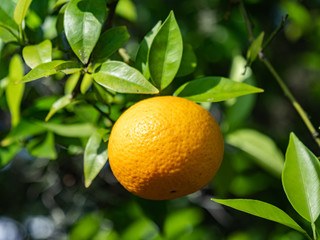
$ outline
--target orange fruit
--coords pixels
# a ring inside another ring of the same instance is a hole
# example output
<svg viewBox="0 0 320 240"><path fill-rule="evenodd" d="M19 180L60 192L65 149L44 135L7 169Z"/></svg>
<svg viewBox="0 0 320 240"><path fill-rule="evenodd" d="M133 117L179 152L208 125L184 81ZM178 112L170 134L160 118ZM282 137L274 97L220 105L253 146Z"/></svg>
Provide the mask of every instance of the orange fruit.
<svg viewBox="0 0 320 240"><path fill-rule="evenodd" d="M219 169L223 156L224 146L222 134L218 124L208 111L199 105L189 100L178 97L168 96L147 98L135 104L125 111L116 122L111 132L108 145L109 162L113 173L117 179L129 192L146 199L158 200L173 199L195 192L209 183Z"/></svg>

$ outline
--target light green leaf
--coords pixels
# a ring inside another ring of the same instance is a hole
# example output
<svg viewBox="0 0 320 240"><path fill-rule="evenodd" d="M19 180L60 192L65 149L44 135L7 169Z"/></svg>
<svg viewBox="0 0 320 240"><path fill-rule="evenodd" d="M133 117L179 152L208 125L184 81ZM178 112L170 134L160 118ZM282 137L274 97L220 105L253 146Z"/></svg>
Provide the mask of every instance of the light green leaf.
<svg viewBox="0 0 320 240"><path fill-rule="evenodd" d="M33 69L27 74L24 76L20 82L29 82L43 77L47 77L49 76L57 73L55 66L59 65L67 61L59 60L53 60L53 61L45 63L40 64Z"/></svg>
<svg viewBox="0 0 320 240"><path fill-rule="evenodd" d="M132 22L135 22L137 19L137 11L135 6L131 0L119 0L119 1L116 8L116 14Z"/></svg>
<svg viewBox="0 0 320 240"><path fill-rule="evenodd" d="M20 145L16 143L17 144L11 144L10 146L6 147L1 147L0 150L0 169L7 165L15 156L19 151L21 149Z"/></svg>
<svg viewBox="0 0 320 240"><path fill-rule="evenodd" d="M183 45L182 38L179 27L177 23L173 12L171 11L168 17L162 25L154 38L150 48L149 57L148 61L150 74L153 81L160 90L165 88L172 82L178 71L182 57L183 49Z"/></svg>
<svg viewBox="0 0 320 240"><path fill-rule="evenodd" d="M83 94L85 94L89 88L90 88L92 84L93 78L91 74L86 73L83 78L80 86L80 92Z"/></svg>
<svg viewBox="0 0 320 240"><path fill-rule="evenodd" d="M45 119L45 121L48 121L56 112L70 104L72 101L72 94L68 94L60 98L56 101L53 104L50 110Z"/></svg>
<svg viewBox="0 0 320 240"><path fill-rule="evenodd" d="M205 77L203 78L197 79L186 83L178 88L175 92L174 95L188 99L197 102L217 102L226 100L249 94L263 92L263 90L247 84L233 81L229 79L222 77Z"/></svg>
<svg viewBox="0 0 320 240"><path fill-rule="evenodd" d="M66 82L65 87L65 95L71 94L76 86L79 80L81 73L79 72L77 72L75 73L70 76L69 77Z"/></svg>
<svg viewBox="0 0 320 240"><path fill-rule="evenodd" d="M57 154L55 148L54 134L53 133L49 131L44 139L42 138L36 138L29 142L29 143L27 146L27 148L31 155L40 158L55 159L57 158Z"/></svg>
<svg viewBox="0 0 320 240"><path fill-rule="evenodd" d="M261 32L261 33L252 43L247 52L247 58L248 62L247 65L250 66L254 61L258 55L262 45L264 36L264 32Z"/></svg>
<svg viewBox="0 0 320 240"><path fill-rule="evenodd" d="M250 129L242 129L231 133L226 136L226 142L238 148L252 156L256 163L276 176L280 178L284 163L284 157L283 155L272 139L265 135L257 131Z"/></svg>
<svg viewBox="0 0 320 240"><path fill-rule="evenodd" d="M14 13L14 18L15 22L19 25L21 25L26 15L30 5L32 1L33 0L19 0L19 1L16 6Z"/></svg>
<svg viewBox="0 0 320 240"><path fill-rule="evenodd" d="M99 39L97 44L93 52L93 56L92 57L94 62L103 62L107 60L110 56L126 43L130 36L125 26L119 26L121 27L116 27L109 29L103 33Z"/></svg>
<svg viewBox="0 0 320 240"><path fill-rule="evenodd" d="M111 90L118 92L125 93L153 94L159 93L158 91L151 83L147 81L141 73L137 70L122 62L116 61L107 61L100 66L93 75L94 80L99 84L104 87Z"/></svg>
<svg viewBox="0 0 320 240"><path fill-rule="evenodd" d="M64 20L64 26L67 39L72 49L77 56L81 61L84 65L88 62L90 55L96 44L99 38L101 30L104 20L106 16L106 7L105 0L97 0L93 1L87 0L71 0L68 4L65 11Z"/></svg>
<svg viewBox="0 0 320 240"><path fill-rule="evenodd" d="M0 10L0 38L5 42L12 41L16 41L19 39L18 36L18 26L14 20L13 17L13 12L16 4L9 0L5 0L7 1L1 3Z"/></svg>
<svg viewBox="0 0 320 240"><path fill-rule="evenodd" d="M190 74L194 71L197 66L197 58L194 52L191 44L184 44L183 47L183 53L181 63L178 72L176 76L179 77L185 76Z"/></svg>
<svg viewBox="0 0 320 240"><path fill-rule="evenodd" d="M44 40L44 41L36 45L31 45L24 47L22 53L23 53L23 57L26 63L30 68L34 68L40 64L52 61L52 45L50 40Z"/></svg>
<svg viewBox="0 0 320 240"><path fill-rule="evenodd" d="M9 82L6 89L6 98L11 116L11 126L12 128L16 126L19 122L20 120L20 106L24 91L24 87L25 87L23 83L18 84L14 84L17 82L21 80L23 76L24 72L24 69L22 61L20 55L14 55L11 60L10 62L9 69Z"/></svg>
<svg viewBox="0 0 320 240"><path fill-rule="evenodd" d="M81 71L83 68L82 64L72 61L67 61L60 64L59 64L54 67L56 71L64 72L66 74L72 74Z"/></svg>
<svg viewBox="0 0 320 240"><path fill-rule="evenodd" d="M108 130L100 129L99 129L91 135L87 143L84 154L84 165L85 187L89 187L92 182L106 163L108 159L107 145L108 144L103 141L102 140L102 136L101 131L105 132Z"/></svg>
<svg viewBox="0 0 320 240"><path fill-rule="evenodd" d="M65 124L52 123L46 122L36 122L37 124L58 135L68 137L88 137L95 131L95 127L92 124L88 123Z"/></svg>
<svg viewBox="0 0 320 240"><path fill-rule="evenodd" d="M298 139L294 133L291 133L289 143L286 154L284 169L282 175L282 183L286 194L292 206L303 218L312 223L316 221L320 214L320 163L316 156Z"/></svg>
<svg viewBox="0 0 320 240"><path fill-rule="evenodd" d="M277 207L272 205L271 204L256 200L244 199L210 199L213 201L235 209L256 216L285 225L302 233L306 234L305 230L300 227L292 218L283 211Z"/></svg>
<svg viewBox="0 0 320 240"><path fill-rule="evenodd" d="M158 31L161 25L161 21L157 21L159 22L153 27L151 31L147 33L143 40L140 44L136 57L135 66L144 76L147 79L151 78L150 77L150 75L148 63L148 58L150 49L152 42Z"/></svg>

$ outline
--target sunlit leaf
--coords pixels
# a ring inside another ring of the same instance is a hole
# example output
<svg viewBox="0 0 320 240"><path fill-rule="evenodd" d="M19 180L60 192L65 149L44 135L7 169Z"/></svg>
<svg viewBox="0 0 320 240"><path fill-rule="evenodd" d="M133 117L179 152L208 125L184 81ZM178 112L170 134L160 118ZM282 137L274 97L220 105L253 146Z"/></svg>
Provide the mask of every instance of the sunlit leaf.
<svg viewBox="0 0 320 240"><path fill-rule="evenodd" d="M278 177L282 176L281 175L284 163L284 157L283 155L272 139L265 135L257 131L250 129L242 129L231 133L226 136L226 142L238 148L252 156L253 158L259 165Z"/></svg>
<svg viewBox="0 0 320 240"><path fill-rule="evenodd" d="M37 122L35 123L58 135L68 137L88 137L95 131L95 127L92 124L88 123L83 123L67 124L63 124L44 122Z"/></svg>
<svg viewBox="0 0 320 240"><path fill-rule="evenodd" d="M24 47L22 53L23 53L23 57L26 63L30 68L34 68L40 64L43 63L50 62L52 59L52 45L50 40L44 40L44 41L36 45L31 45Z"/></svg>
<svg viewBox="0 0 320 240"><path fill-rule="evenodd" d="M71 47L74 52L84 65L88 62L90 55L96 44L100 35L100 33L106 14L106 4L105 0L97 0L93 1L87 0L71 0L68 4L65 11L64 20L64 25L66 36Z"/></svg>
<svg viewBox="0 0 320 240"><path fill-rule="evenodd" d="M151 83L147 81L141 73L137 70L122 62L116 61L107 61L100 66L93 75L94 80L102 86L108 89L118 92L124 93L155 94L159 92Z"/></svg>
<svg viewBox="0 0 320 240"><path fill-rule="evenodd" d="M262 45L264 36L264 32L262 32L252 43L247 52L247 58L248 62L247 65L250 66L254 61L258 55Z"/></svg>
<svg viewBox="0 0 320 240"><path fill-rule="evenodd" d="M178 88L175 92L174 95L188 99L197 102L217 102L226 100L249 94L263 92L263 90L247 84L233 81L229 79L222 77L205 77L203 78L197 79L186 83Z"/></svg>
<svg viewBox="0 0 320 240"><path fill-rule="evenodd" d="M93 78L91 74L88 74L86 73L83 78L80 86L80 92L83 94L85 94L89 88L90 88L92 84Z"/></svg>
<svg viewBox="0 0 320 240"><path fill-rule="evenodd" d="M135 22L137 18L137 11L135 6L131 0L119 0L119 1L116 8L116 14L132 22Z"/></svg>
<svg viewBox="0 0 320 240"><path fill-rule="evenodd" d="M169 16L162 25L154 38L150 48L149 57L148 61L150 74L153 81L160 90L165 88L172 82L178 71L180 64L182 56L183 50L183 45L182 38L179 27L177 23L173 12L170 12Z"/></svg>
<svg viewBox="0 0 320 240"><path fill-rule="evenodd" d="M55 68L55 66L59 65L67 61L59 60L53 60L53 61L45 63L43 63L37 66L24 76L20 82L29 82L43 77L47 77L49 76L57 73L57 71Z"/></svg>
<svg viewBox="0 0 320 240"><path fill-rule="evenodd" d="M57 65L54 67L56 71L64 72L66 74L72 74L81 71L83 68L82 64L72 61L67 61Z"/></svg>
<svg viewBox="0 0 320 240"><path fill-rule="evenodd" d="M179 77L185 76L192 73L195 69L197 66L197 58L194 52L191 44L184 44L183 47L183 51L181 63L177 74L176 76Z"/></svg>
<svg viewBox="0 0 320 240"><path fill-rule="evenodd" d="M109 29L103 33L99 39L97 44L93 52L93 61L99 62L103 62L106 60L115 52L126 43L130 36L125 26L119 26L121 27L116 27Z"/></svg>
<svg viewBox="0 0 320 240"><path fill-rule="evenodd" d="M99 129L91 135L87 143L84 154L84 165L85 187L89 187L94 179L106 163L108 159L107 145L108 144L103 141L102 140L101 129Z"/></svg>
<svg viewBox="0 0 320 240"><path fill-rule="evenodd" d="M282 210L275 206L261 201L256 200L244 199L210 199L213 201L235 209L255 216L279 223L294 229L302 233L306 234L305 230L300 227L293 219Z"/></svg>
<svg viewBox="0 0 320 240"><path fill-rule="evenodd" d="M4 42L13 41L17 41L18 37L18 26L14 20L13 18L13 14L15 6L15 2L8 0L5 1L2 1L1 5L0 3L0 37Z"/></svg>
<svg viewBox="0 0 320 240"><path fill-rule="evenodd" d="M36 157L41 158L55 159L57 158L57 154L55 148L54 134L52 132L48 132L43 140L43 138L36 138L31 141L27 146L28 149L31 155Z"/></svg>
<svg viewBox="0 0 320 240"><path fill-rule="evenodd" d="M294 133L291 133L289 143L286 154L284 169L282 175L282 183L286 194L291 204L298 213L304 218L310 222L314 223L320 215L320 163L316 156L298 139Z"/></svg>
<svg viewBox="0 0 320 240"><path fill-rule="evenodd" d="M62 109L68 105L72 102L72 94L68 94L60 98L55 102L53 104L50 110L45 119L45 121L48 121L55 113L61 109Z"/></svg>
<svg viewBox="0 0 320 240"><path fill-rule="evenodd" d="M15 22L19 25L21 25L26 15L30 5L32 1L33 0L19 0L19 1L16 6L14 13L14 18Z"/></svg>
<svg viewBox="0 0 320 240"><path fill-rule="evenodd" d="M24 73L24 69L22 61L20 55L14 55L11 60L9 67L9 82L6 89L6 98L11 116L11 124L12 128L16 126L20 120L20 106L24 91L24 85L23 83L17 84L15 83L22 79Z"/></svg>
<svg viewBox="0 0 320 240"><path fill-rule="evenodd" d="M147 33L143 40L140 44L136 57L135 66L145 77L147 79L151 78L150 77L150 74L148 64L148 58L151 45L153 40L159 29L161 25L161 21L159 21L152 29L151 31Z"/></svg>

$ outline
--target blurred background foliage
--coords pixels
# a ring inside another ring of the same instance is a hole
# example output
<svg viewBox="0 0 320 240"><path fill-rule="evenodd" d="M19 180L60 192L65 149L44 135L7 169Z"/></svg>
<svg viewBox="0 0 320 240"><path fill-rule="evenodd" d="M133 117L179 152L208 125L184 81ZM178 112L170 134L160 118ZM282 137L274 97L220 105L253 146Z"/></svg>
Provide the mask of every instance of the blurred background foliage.
<svg viewBox="0 0 320 240"><path fill-rule="evenodd" d="M197 56L198 64L194 74L179 78L166 90L169 94L184 82L203 76L223 76L257 86L265 90L263 94L245 96L217 104L205 105L220 123L226 140L226 151L223 164L218 174L210 184L199 192L179 199L161 202L138 199L123 189L114 178L108 166L104 168L88 189L84 188L83 169L83 153L87 137L79 138L76 133L66 136L61 125L52 125L51 131L46 131L30 119L43 121L51 106L58 96L63 94L66 81L65 75L61 74L26 84L21 108L24 128L39 135L20 150L20 146L1 147L0 154L2 161L9 155L15 155L14 160L0 170L0 239L73 239L78 240L92 239L96 240L109 239L212 239L245 240L249 239L294 240L304 239L303 235L288 228L223 207L210 201L210 197L223 198L249 198L262 200L278 206L300 221L301 226L305 225L304 220L298 217L288 202L281 186L280 171L290 132L294 131L301 140L319 157L320 152L303 123L266 68L257 60L243 76L246 52L250 45L245 22L240 10L238 1L204 0L187 0L183 1L165 0L143 1L119 0L113 24L117 26L126 25L131 37L124 47L129 55L134 60L140 42L148 31L160 20L164 20L170 11L174 11L186 44L191 44ZM263 31L267 37L280 23L282 17L288 14L289 18L284 28L266 49L265 53L306 111L317 129L320 123L320 3L316 0L294 1L284 0L280 1L246 0L244 4L254 25L254 33L256 37ZM44 39L50 39L53 44L53 58L59 58L69 49L64 35L62 22L64 0L33 0L25 21L26 34L31 44L38 44ZM13 37L0 27L0 139L5 139L10 129L10 116L4 92L11 57L16 53L22 53L18 45L7 43ZM61 113L56 113L55 122L66 116L65 123L83 122L92 123L99 117L99 112L87 105L71 105ZM111 120L116 120L123 108L133 98L128 95L118 94L111 109ZM0 6L0 14L5 13L12 16L16 1ZM117 53L113 58L121 58Z"/></svg>

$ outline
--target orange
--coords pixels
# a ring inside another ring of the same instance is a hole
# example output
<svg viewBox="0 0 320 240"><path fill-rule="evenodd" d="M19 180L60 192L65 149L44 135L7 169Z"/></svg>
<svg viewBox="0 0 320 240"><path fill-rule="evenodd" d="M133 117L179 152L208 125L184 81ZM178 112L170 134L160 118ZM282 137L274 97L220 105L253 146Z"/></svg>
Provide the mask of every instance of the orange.
<svg viewBox="0 0 320 240"><path fill-rule="evenodd" d="M178 97L168 96L147 98L135 104L125 111L116 122L111 132L108 145L109 160L112 171L117 179L129 192L146 199L158 200L173 199L195 192L209 183L219 169L223 156L224 146L222 134L218 124L208 111L199 105L189 100Z"/></svg>

